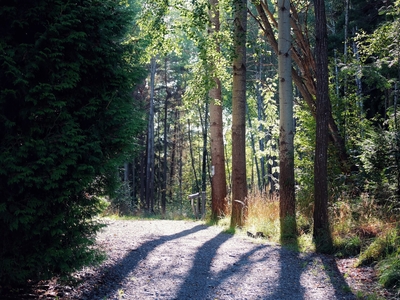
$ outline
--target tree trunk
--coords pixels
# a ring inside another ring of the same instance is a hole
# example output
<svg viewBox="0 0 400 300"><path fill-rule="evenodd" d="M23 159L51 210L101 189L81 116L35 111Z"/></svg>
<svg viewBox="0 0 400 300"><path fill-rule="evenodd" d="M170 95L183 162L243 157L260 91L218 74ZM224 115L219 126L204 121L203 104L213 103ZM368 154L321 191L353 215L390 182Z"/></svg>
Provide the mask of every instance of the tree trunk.
<svg viewBox="0 0 400 300"><path fill-rule="evenodd" d="M147 144L143 143L143 148L144 148L140 161L140 193L139 195L141 208L143 209L147 209L146 196L147 178L146 174L147 168L147 154L148 150L147 149Z"/></svg>
<svg viewBox="0 0 400 300"><path fill-rule="evenodd" d="M294 168L294 142L293 99L293 91L291 71L292 70L291 61L291 49L290 4L288 0L278 0L278 17L279 23L278 28L279 32L278 41L278 61L279 83L280 124L279 152L280 154L280 173L279 177L280 209L281 240L297 235L296 234L295 207Z"/></svg>
<svg viewBox="0 0 400 300"><path fill-rule="evenodd" d="M130 163L126 162L124 164L124 170L123 187L124 197L125 199L129 199L130 195L130 190L129 173L129 164Z"/></svg>
<svg viewBox="0 0 400 300"><path fill-rule="evenodd" d="M191 159L191 163L194 176L196 189L196 193L200 191L198 180L195 163L195 158L194 158L192 142L191 135L191 128L190 121L188 118L188 131L189 149Z"/></svg>
<svg viewBox="0 0 400 300"><path fill-rule="evenodd" d="M225 156L225 165L227 173L227 177L228 189L230 192L232 189L232 178L230 169L231 163L231 162L227 156ZM225 153L228 153L226 144L224 142L224 147Z"/></svg>
<svg viewBox="0 0 400 300"><path fill-rule="evenodd" d="M161 192L161 212L163 216L165 215L167 206L167 190L168 158L167 160L168 152L168 114L168 99L171 98L171 93L168 88L167 64L167 58L165 58L164 65L164 80L166 96L165 95L164 112L164 133L163 154L164 158L163 159L162 175Z"/></svg>
<svg viewBox="0 0 400 300"><path fill-rule="evenodd" d="M178 174L179 190L178 194L180 205L181 211L181 215L183 211L183 185L183 159L182 161L183 151L183 136L181 133L181 127L179 123L178 122L179 130L179 137L178 142L179 140L178 149L178 157L182 158L180 159L178 161Z"/></svg>
<svg viewBox="0 0 400 300"><path fill-rule="evenodd" d="M234 0L234 37L233 41L234 45L233 74L232 109L232 201L231 228L244 225L246 214L247 191L246 172L245 135L246 98L246 43L247 21L247 0Z"/></svg>
<svg viewBox="0 0 400 300"><path fill-rule="evenodd" d="M211 219L216 221L227 212L227 194L226 181L225 160L223 134L223 118L222 114L223 110L222 103L222 98L221 83L219 77L214 77L215 86L208 92L211 99L210 108L210 135L211 157L211 174L212 178L211 183L211 200L212 204L211 211ZM219 0L209 0L210 8L210 17L211 25L209 29L209 34L214 40L215 46L218 53L220 52L220 46L216 35L220 32L219 7Z"/></svg>
<svg viewBox="0 0 400 300"><path fill-rule="evenodd" d="M204 122L204 126L202 126L203 140L202 169L202 175L201 180L202 184L201 185L201 191L198 192L206 192L207 182L207 151L207 139L208 133L207 135L208 123L208 101L206 101L205 106L205 110L204 114L205 114ZM205 211L204 211L202 206L200 207L198 211L201 212L201 216L205 216Z"/></svg>
<svg viewBox="0 0 400 300"><path fill-rule="evenodd" d="M156 59L152 57L151 62L150 95L150 100L148 130L147 153L146 174L146 208L149 212L153 212L154 204L153 198L154 180L154 97L155 83L156 63Z"/></svg>
<svg viewBox="0 0 400 300"><path fill-rule="evenodd" d="M134 157L132 163L132 191L131 204L133 208L137 203L137 190L136 173L136 157Z"/></svg>
<svg viewBox="0 0 400 300"><path fill-rule="evenodd" d="M253 132L250 132L251 145L252 153L252 157L254 158L255 168L256 166L257 182L257 186L260 192L263 190L263 185L262 178L260 172L259 163L256 153L257 155L257 152L255 146L255 138ZM248 125L251 131L252 127L251 119L250 115L247 109L247 115ZM254 184L254 175L253 168L252 166L252 171L251 186L255 185Z"/></svg>
<svg viewBox="0 0 400 300"><path fill-rule="evenodd" d="M315 63L308 40L304 35L298 25L298 16L294 6L291 5L292 12L293 14L291 23L294 28L296 43L301 50L299 51L292 52L293 58L297 68L292 68L292 78L303 98L309 108L312 115L316 118L316 107L315 100L316 96L315 79ZM269 43L276 54L279 55L278 47L278 43L274 35L274 31L271 22L276 25L276 21L273 14L268 7L263 1L256 1L252 0L256 8L260 18L259 23ZM328 122L328 126L331 140L332 140L337 151L342 171L346 173L350 170L349 159L346 151L345 142L339 131L336 123L331 113L327 116Z"/></svg>
<svg viewBox="0 0 400 300"><path fill-rule="evenodd" d="M258 128L259 132L265 132L265 129L261 122L264 118L264 106L263 99L261 91L261 87L260 82L262 78L262 63L261 58L260 56L259 67L259 72L257 72L258 81L256 84L257 107L257 114L258 120L260 124ZM260 173L261 180L259 184L261 192L262 191L264 191L266 184L265 160L265 158L264 154L260 157ZM265 148L265 137L261 137L263 138L259 138L259 149L261 153L264 153Z"/></svg>
<svg viewBox="0 0 400 300"><path fill-rule="evenodd" d="M177 140L180 128L178 124L179 122L179 111L176 107L174 113L174 122L175 120L173 139L172 138L171 155L170 171L169 180L169 199L172 200L173 198L173 190L175 174L176 162L176 155L177 149L176 151L177 145Z"/></svg>
<svg viewBox="0 0 400 300"><path fill-rule="evenodd" d="M168 136L168 100L170 96L170 94L167 87L167 72L166 61L165 63L165 83L167 91L167 94L165 99L164 110L164 121L163 148L163 161L161 191L161 211L163 216L165 215L166 211L167 179L167 164L168 144L168 140L167 142Z"/></svg>
<svg viewBox="0 0 400 300"><path fill-rule="evenodd" d="M317 252L328 252L332 251L332 242L329 225L328 216L328 191L327 168L328 132L328 116L331 110L331 106L329 96L329 89L328 82L329 78L328 69L328 53L326 20L324 0L314 0L315 9L316 29L316 64L317 94L316 139L316 143L314 167L314 195L315 199L314 212L314 227L313 234L316 244Z"/></svg>

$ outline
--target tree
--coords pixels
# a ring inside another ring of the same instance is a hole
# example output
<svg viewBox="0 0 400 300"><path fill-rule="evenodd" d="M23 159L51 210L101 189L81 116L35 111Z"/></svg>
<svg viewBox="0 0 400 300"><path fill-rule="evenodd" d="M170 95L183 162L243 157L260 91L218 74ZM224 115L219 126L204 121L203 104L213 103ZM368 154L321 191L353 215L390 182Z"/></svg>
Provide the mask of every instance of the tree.
<svg viewBox="0 0 400 300"><path fill-rule="evenodd" d="M280 162L279 188L280 198L280 213L281 239L292 236L296 234L295 207L294 154L294 145L293 141L294 135L293 104L293 96L291 55L290 12L290 1L284 0L278 1L278 28L279 32L278 41L278 55L279 88L280 126L279 148Z"/></svg>
<svg viewBox="0 0 400 300"><path fill-rule="evenodd" d="M93 247L95 234L102 225L92 219L101 209L101 202L97 196L112 190L116 181L117 166L123 165L126 157L121 154L134 153L136 135L142 129L144 117L138 105L133 104L132 93L135 83L143 78L144 71L138 64L139 56L132 56L133 50L140 54L140 49L124 39L126 31L132 26L133 16L128 8L110 0L73 1L55 0L35 0L21 2L8 0L2 2L0 9L0 66L0 194L0 283L25 283L27 279L46 279L59 274L67 274L100 258L99 252Z"/></svg>
<svg viewBox="0 0 400 300"><path fill-rule="evenodd" d="M147 143L147 151L146 155L147 159L146 164L146 208L149 212L153 212L154 208L154 201L153 197L154 193L154 140L154 101L155 79L156 69L157 65L156 58L152 57L150 65L150 87L149 110L148 128Z"/></svg>
<svg viewBox="0 0 400 300"><path fill-rule="evenodd" d="M227 205L226 195L227 195L226 183L225 160L223 134L223 122L222 113L223 109L222 104L222 96L221 81L216 75L214 81L215 86L210 90L209 95L211 99L210 110L210 135L211 153L212 175L211 189L212 193L212 199L211 218L214 220L218 220L218 218L226 213ZM210 23L209 33L214 42L215 51L219 54L220 52L220 47L218 39L218 34L220 30L219 11L219 0L209 0L210 6Z"/></svg>
<svg viewBox="0 0 400 300"><path fill-rule="evenodd" d="M316 243L317 251L324 252L332 251L332 242L328 218L328 176L327 172L328 142L328 116L331 110L331 106L329 96L329 86L328 82L329 78L328 69L328 56L327 31L325 9L325 4L324 0L315 0L314 2L316 26L316 73L317 95L316 103L317 107L316 122L316 141L314 169L314 226L313 235Z"/></svg>
<svg viewBox="0 0 400 300"><path fill-rule="evenodd" d="M302 28L300 18L295 6L292 4L290 4L291 14L290 22L293 29L293 33L292 37L294 41L292 49L292 58L297 68L292 68L292 79L314 118L316 115L316 109L315 99L316 95L315 70L315 63L308 35ZM278 24L273 14L264 0L258 1L252 0L257 10L259 24L274 52L279 56L278 43L274 34L274 28ZM347 153L344 140L332 115L328 115L328 126L331 139L335 146L339 161L340 161L342 170L347 173L349 169L350 164Z"/></svg>
<svg viewBox="0 0 400 300"><path fill-rule="evenodd" d="M233 44L234 48L233 71L232 106L232 202L231 227L242 226L245 221L245 217L247 190L245 140L246 94L246 43L247 21L247 0L234 0L234 33Z"/></svg>

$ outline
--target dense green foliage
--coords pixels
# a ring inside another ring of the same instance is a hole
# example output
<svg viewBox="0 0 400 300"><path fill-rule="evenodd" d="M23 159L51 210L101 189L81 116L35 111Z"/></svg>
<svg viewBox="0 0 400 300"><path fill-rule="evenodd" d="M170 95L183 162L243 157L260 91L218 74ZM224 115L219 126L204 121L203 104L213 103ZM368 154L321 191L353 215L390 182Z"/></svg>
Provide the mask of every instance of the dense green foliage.
<svg viewBox="0 0 400 300"><path fill-rule="evenodd" d="M18 283L30 279L45 279L57 274L66 274L99 258L99 253L92 247L94 234L102 225L91 220L102 208L97 196L109 189L116 173L116 166L124 160L123 153L133 153L136 135L142 128L143 118L139 105L133 103L132 93L135 83L144 76L143 69L138 66L139 57L131 55L135 46L124 40L126 32L132 25L133 15L128 6L121 6L117 0L35 0L27 1L7 0L2 2L0 9L0 191L0 282Z"/></svg>

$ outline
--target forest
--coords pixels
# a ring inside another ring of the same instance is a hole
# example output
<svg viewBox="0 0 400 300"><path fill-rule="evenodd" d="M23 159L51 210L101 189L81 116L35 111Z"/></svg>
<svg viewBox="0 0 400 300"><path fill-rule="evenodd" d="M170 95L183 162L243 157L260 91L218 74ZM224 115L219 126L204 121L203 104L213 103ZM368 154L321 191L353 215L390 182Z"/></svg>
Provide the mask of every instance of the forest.
<svg viewBox="0 0 400 300"><path fill-rule="evenodd" d="M67 274L103 259L103 254L94 247L96 233L103 227L100 216L137 217L157 217L165 219L202 219L212 224L223 224L231 232L253 232L277 242L342 258L357 257L357 266L369 265L376 269L380 285L399 291L400 275L400 214L400 142L398 102L400 74L400 0L277 0L168 0L30 0L22 4L15 0L4 0L0 8L0 133L0 287Z"/></svg>

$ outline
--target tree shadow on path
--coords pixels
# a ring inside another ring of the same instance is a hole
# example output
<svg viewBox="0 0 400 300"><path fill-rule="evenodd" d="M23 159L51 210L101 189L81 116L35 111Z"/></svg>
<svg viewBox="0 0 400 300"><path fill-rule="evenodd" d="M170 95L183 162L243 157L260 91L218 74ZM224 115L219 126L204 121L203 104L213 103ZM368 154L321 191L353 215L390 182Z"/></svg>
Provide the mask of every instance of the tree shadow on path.
<svg viewBox="0 0 400 300"><path fill-rule="evenodd" d="M209 227L205 225L198 225L190 229L170 235L164 236L160 236L159 238L145 242L138 248L133 250L111 266L102 267L100 271L102 275L99 281L99 285L107 281L106 287L114 287L111 289L101 290L101 286L94 286L84 294L85 299L107 299L118 292L122 285L123 280L128 276L131 271L135 269L139 262L147 257L149 253L161 244L198 232L202 230L205 230Z"/></svg>
<svg viewBox="0 0 400 300"><path fill-rule="evenodd" d="M221 245L234 236L230 234L224 233L219 233L219 234L202 245L198 250L193 261L193 265L179 291L175 298L176 299L206 299L208 289L213 287L213 283L211 271L212 262L217 253L217 252Z"/></svg>
<svg viewBox="0 0 400 300"><path fill-rule="evenodd" d="M354 295L343 290L343 279L340 274L325 265L325 260L320 261L320 256L315 254L301 255L296 251L262 244L254 246L233 260L223 260L228 263L222 269L215 266L215 260L221 259L217 255L229 255L225 249L225 253L218 253L219 248L233 236L222 232L202 245L197 251L193 260L193 264L174 299L182 300L187 299L266 299L274 300L283 299L291 300L314 299L355 299ZM314 274L319 278L313 281L302 280L302 275L307 270L310 277ZM324 294L324 289L332 283L333 287L329 293ZM260 274L252 280L255 272ZM307 267L311 266L311 272Z"/></svg>
<svg viewBox="0 0 400 300"><path fill-rule="evenodd" d="M346 299L356 299L356 297L351 291L351 289L340 271L337 265L337 263L334 257L332 256L327 256L325 257L321 256L323 265L324 265L325 271L329 277L330 281L341 288L341 291L346 293L348 294L348 298ZM339 291L335 289L335 296L339 299L340 295Z"/></svg>
<svg viewBox="0 0 400 300"><path fill-rule="evenodd" d="M178 286L172 285L167 289L157 289L148 294L142 294L143 299L176 299L180 300L191 299L266 299L275 300L282 299L292 300L315 299L355 299L353 294L345 292L346 283L340 273L334 268L336 264L325 257L315 254L300 254L295 251L280 247L263 244L254 244L247 241L233 240L231 234L220 232L200 244L192 254L187 254L182 258L190 260L190 268L177 278ZM100 271L101 277L98 284L85 293L83 299L116 299L119 290L124 290L124 284L133 271L139 266L139 262L150 259L149 254L162 244L191 235L210 228L204 225L198 225L192 228L171 235L161 236L145 242L141 245L110 266L103 267ZM155 280L166 280L170 282L174 272L161 271L156 263L152 270L156 273ZM137 288L148 284L143 281ZM177 253L180 249L170 248ZM326 290L326 298L322 298ZM193 239L199 238L194 235ZM182 246L182 242L177 243ZM170 262L175 260L166 260Z"/></svg>
<svg viewBox="0 0 400 300"><path fill-rule="evenodd" d="M235 292L229 288L225 287L220 287L228 280L233 280L228 286L235 286L235 281L244 279L248 271L255 264L261 261L266 261L270 258L268 255L252 261L250 257L258 252L268 246L261 244L243 253L233 262L218 272L212 272L213 261L216 256L219 247L229 239L231 235L225 233L221 233L204 244L198 251L195 256L193 266L188 275L184 283L181 287L177 295L174 299L219 299L219 297L234 299L244 299L243 297L235 298ZM225 253L221 255L229 255L229 253Z"/></svg>

